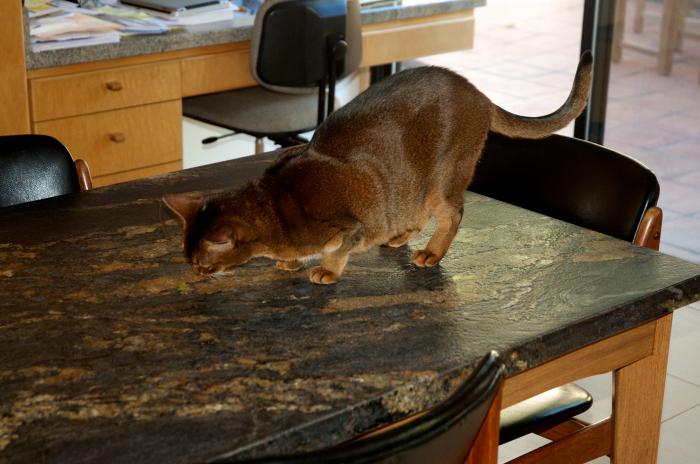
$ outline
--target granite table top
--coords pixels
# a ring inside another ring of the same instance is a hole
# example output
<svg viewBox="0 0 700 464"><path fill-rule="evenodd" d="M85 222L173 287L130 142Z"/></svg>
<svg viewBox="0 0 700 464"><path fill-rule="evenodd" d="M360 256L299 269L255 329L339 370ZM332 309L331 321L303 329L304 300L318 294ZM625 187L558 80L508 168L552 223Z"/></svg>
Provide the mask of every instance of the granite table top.
<svg viewBox="0 0 700 464"><path fill-rule="evenodd" d="M125 37L118 43L40 52L32 53L30 41L26 39L26 66L28 70L119 58L215 45L249 41L252 35L253 15L260 0L244 0L234 2L245 5L249 13L236 14L233 20L173 31L159 35L141 35ZM487 0L388 0L363 6L361 12L361 24L369 24L462 11L485 5Z"/></svg>
<svg viewBox="0 0 700 464"><path fill-rule="evenodd" d="M309 449L333 444L441 401L490 348L503 353L509 376L659 317L700 298L699 266L469 192L466 196L464 219L450 251L438 268L420 269L410 264L410 248L378 248L353 257L341 281L331 287L310 284L305 270L288 273L261 258L224 277L206 278L194 274L181 256L181 225L159 202L163 192L228 190L260 174L276 155L269 153L0 210L0 462L125 462L200 462L227 452L243 457ZM427 240L424 233L411 248Z"/></svg>

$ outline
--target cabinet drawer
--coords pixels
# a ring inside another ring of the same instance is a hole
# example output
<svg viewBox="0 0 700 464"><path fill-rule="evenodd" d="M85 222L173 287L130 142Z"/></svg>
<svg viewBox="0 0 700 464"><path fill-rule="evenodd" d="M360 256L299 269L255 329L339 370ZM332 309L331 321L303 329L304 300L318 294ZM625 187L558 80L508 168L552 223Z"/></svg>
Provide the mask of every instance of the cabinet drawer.
<svg viewBox="0 0 700 464"><path fill-rule="evenodd" d="M249 67L250 54L248 50L237 50L229 52L213 54L183 59L181 63L182 67L182 89L183 97L205 94L257 85L250 72Z"/></svg>
<svg viewBox="0 0 700 464"><path fill-rule="evenodd" d="M181 100L159 103L144 106L42 122L34 124L34 133L51 135L66 145L74 158L81 158L87 160L93 177L180 160L182 156L182 131Z"/></svg>
<svg viewBox="0 0 700 464"><path fill-rule="evenodd" d="M181 95L180 64L174 61L145 65L125 67L47 78L34 79L30 81L32 116L33 121L41 121L157 102L178 99Z"/></svg>

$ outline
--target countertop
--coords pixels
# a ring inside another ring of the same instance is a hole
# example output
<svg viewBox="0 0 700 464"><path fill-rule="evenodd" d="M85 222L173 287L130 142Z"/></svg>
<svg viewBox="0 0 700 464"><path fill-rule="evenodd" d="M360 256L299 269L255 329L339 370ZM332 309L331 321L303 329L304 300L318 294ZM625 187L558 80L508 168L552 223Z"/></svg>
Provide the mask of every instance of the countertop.
<svg viewBox="0 0 700 464"><path fill-rule="evenodd" d="M163 52L214 45L249 41L251 37L253 20L252 14L236 14L233 21L209 24L201 27L180 30L158 35L145 35L125 37L118 43L40 52L36 53L31 51L29 40L26 40L26 66L29 70L43 68ZM370 5L362 8L361 13L362 24L369 24L462 11L485 5L486 0L397 0L393 2L387 2L374 6ZM244 1L250 12L255 12L255 1Z"/></svg>
<svg viewBox="0 0 700 464"><path fill-rule="evenodd" d="M463 220L454 243L439 267L421 270L410 263L410 248L379 248L352 256L343 278L331 287L310 284L305 270L288 273L262 258L217 279L195 275L182 257L181 225L159 202L163 192L232 189L259 175L275 155L269 153L0 210L0 462L124 462L199 462L228 451L243 457L327 446L439 402L469 373L486 351L496 349L504 356L509 376L661 316L700 298L699 266L467 191ZM425 232L411 248L426 242Z"/></svg>

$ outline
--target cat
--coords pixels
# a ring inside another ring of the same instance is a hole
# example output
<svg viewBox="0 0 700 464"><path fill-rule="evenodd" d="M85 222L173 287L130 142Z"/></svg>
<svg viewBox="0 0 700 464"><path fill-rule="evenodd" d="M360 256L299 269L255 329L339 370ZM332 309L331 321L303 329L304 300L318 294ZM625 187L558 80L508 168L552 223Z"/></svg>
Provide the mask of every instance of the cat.
<svg viewBox="0 0 700 464"><path fill-rule="evenodd" d="M184 251L195 272L206 275L225 271L257 257L276 259L278 268L297 271L306 257L321 255L321 264L310 271L310 281L319 284L335 283L343 272L350 254L380 244L396 247L404 245L423 229L432 216L436 221L436 228L426 247L413 253L412 260L419 267L436 266L447 252L462 219L464 192L472 179L489 131L517 138L543 138L564 127L581 113L587 102L592 72L592 55L586 51L581 57L570 94L564 104L553 113L540 117L518 116L498 107L464 78L444 68L425 67L406 70L374 85L328 117L318 128L308 144L287 149L259 179L234 192L209 199L198 193L166 194L162 201L182 220L184 227Z"/></svg>

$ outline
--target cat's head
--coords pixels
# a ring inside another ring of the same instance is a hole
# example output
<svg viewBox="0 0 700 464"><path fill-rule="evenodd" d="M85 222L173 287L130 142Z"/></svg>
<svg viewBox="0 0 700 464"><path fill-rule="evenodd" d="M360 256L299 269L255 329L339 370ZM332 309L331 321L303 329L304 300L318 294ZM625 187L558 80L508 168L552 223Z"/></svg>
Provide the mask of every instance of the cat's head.
<svg viewBox="0 0 700 464"><path fill-rule="evenodd" d="M222 202L205 200L201 194L195 193L185 193L183 194L167 194L163 196L163 202L182 220L184 231L184 248L185 256L195 272L202 275L208 275L224 271L244 263L254 257L255 248L254 240L249 229L237 215L226 208Z"/></svg>

